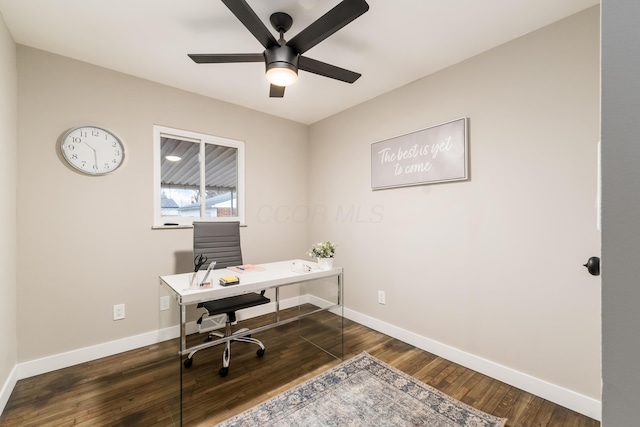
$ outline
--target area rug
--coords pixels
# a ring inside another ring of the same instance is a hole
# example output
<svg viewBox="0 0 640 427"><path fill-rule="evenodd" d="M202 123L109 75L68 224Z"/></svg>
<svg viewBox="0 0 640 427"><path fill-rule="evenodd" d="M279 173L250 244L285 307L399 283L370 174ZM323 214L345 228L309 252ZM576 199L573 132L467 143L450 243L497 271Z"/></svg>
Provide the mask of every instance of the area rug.
<svg viewBox="0 0 640 427"><path fill-rule="evenodd" d="M505 426L506 419L498 418L480 411L454 399L363 352L363 353L322 374L296 387L218 425L219 427L254 426L303 427L326 426L379 426L484 427Z"/></svg>

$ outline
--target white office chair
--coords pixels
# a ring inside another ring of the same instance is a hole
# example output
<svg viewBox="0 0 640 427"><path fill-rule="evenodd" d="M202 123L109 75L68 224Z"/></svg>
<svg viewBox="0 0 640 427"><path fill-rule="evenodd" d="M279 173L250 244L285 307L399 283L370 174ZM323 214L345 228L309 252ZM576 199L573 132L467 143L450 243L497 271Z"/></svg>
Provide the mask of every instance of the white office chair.
<svg viewBox="0 0 640 427"><path fill-rule="evenodd" d="M194 245L194 258L201 255L207 258L207 262L200 269L207 268L211 261L216 261L215 269L224 268L243 264L240 243L239 222L194 222ZM206 311L197 322L201 325L207 318L226 314L225 329L224 333L210 331L205 341L210 341L215 337L231 337L246 331L246 327L233 332L232 325L237 324L236 311L247 308L269 303L270 299L264 296L264 290L259 293L251 293L214 300L198 304L197 308L204 308ZM225 342L225 349L223 355L223 365L219 372L220 377L225 377L229 373L231 342L239 342L255 344L260 347L256 353L258 357L262 357L266 351L262 342L249 336L237 336L231 340ZM192 365L194 354L199 350L195 350L189 354L183 365L188 368Z"/></svg>

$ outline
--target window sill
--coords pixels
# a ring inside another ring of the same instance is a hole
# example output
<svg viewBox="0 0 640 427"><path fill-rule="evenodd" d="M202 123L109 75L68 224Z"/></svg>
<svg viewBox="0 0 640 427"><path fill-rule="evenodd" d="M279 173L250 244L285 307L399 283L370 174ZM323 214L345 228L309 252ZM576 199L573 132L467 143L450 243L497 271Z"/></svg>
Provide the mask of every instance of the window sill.
<svg viewBox="0 0 640 427"><path fill-rule="evenodd" d="M152 226L152 229L155 230L174 229L191 229L194 227L191 225L163 225L159 226Z"/></svg>
<svg viewBox="0 0 640 427"><path fill-rule="evenodd" d="M194 225L188 224L180 224L178 225L157 225L151 226L152 230L157 230L176 229L192 229ZM241 228L246 227L247 227L247 225L241 223L240 226Z"/></svg>

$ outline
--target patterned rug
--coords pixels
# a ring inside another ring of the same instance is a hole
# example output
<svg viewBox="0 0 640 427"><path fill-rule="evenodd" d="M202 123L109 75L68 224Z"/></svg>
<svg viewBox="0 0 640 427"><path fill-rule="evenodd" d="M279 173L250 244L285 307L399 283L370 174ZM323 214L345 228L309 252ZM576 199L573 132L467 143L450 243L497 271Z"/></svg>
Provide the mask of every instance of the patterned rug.
<svg viewBox="0 0 640 427"><path fill-rule="evenodd" d="M504 426L506 420L482 412L454 399L363 352L363 353L320 375L284 393L218 425L219 427L254 426L302 427L327 426L376 426L485 427Z"/></svg>

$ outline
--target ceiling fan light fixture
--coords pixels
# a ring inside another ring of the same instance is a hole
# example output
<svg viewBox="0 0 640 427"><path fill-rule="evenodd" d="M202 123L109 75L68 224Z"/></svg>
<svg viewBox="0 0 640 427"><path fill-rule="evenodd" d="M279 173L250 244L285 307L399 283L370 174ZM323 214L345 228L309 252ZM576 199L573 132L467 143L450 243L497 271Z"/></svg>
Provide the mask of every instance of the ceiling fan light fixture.
<svg viewBox="0 0 640 427"><path fill-rule="evenodd" d="M290 64L277 62L277 63L268 64L266 72L266 79L273 85L285 87L294 84L297 80L297 69Z"/></svg>

